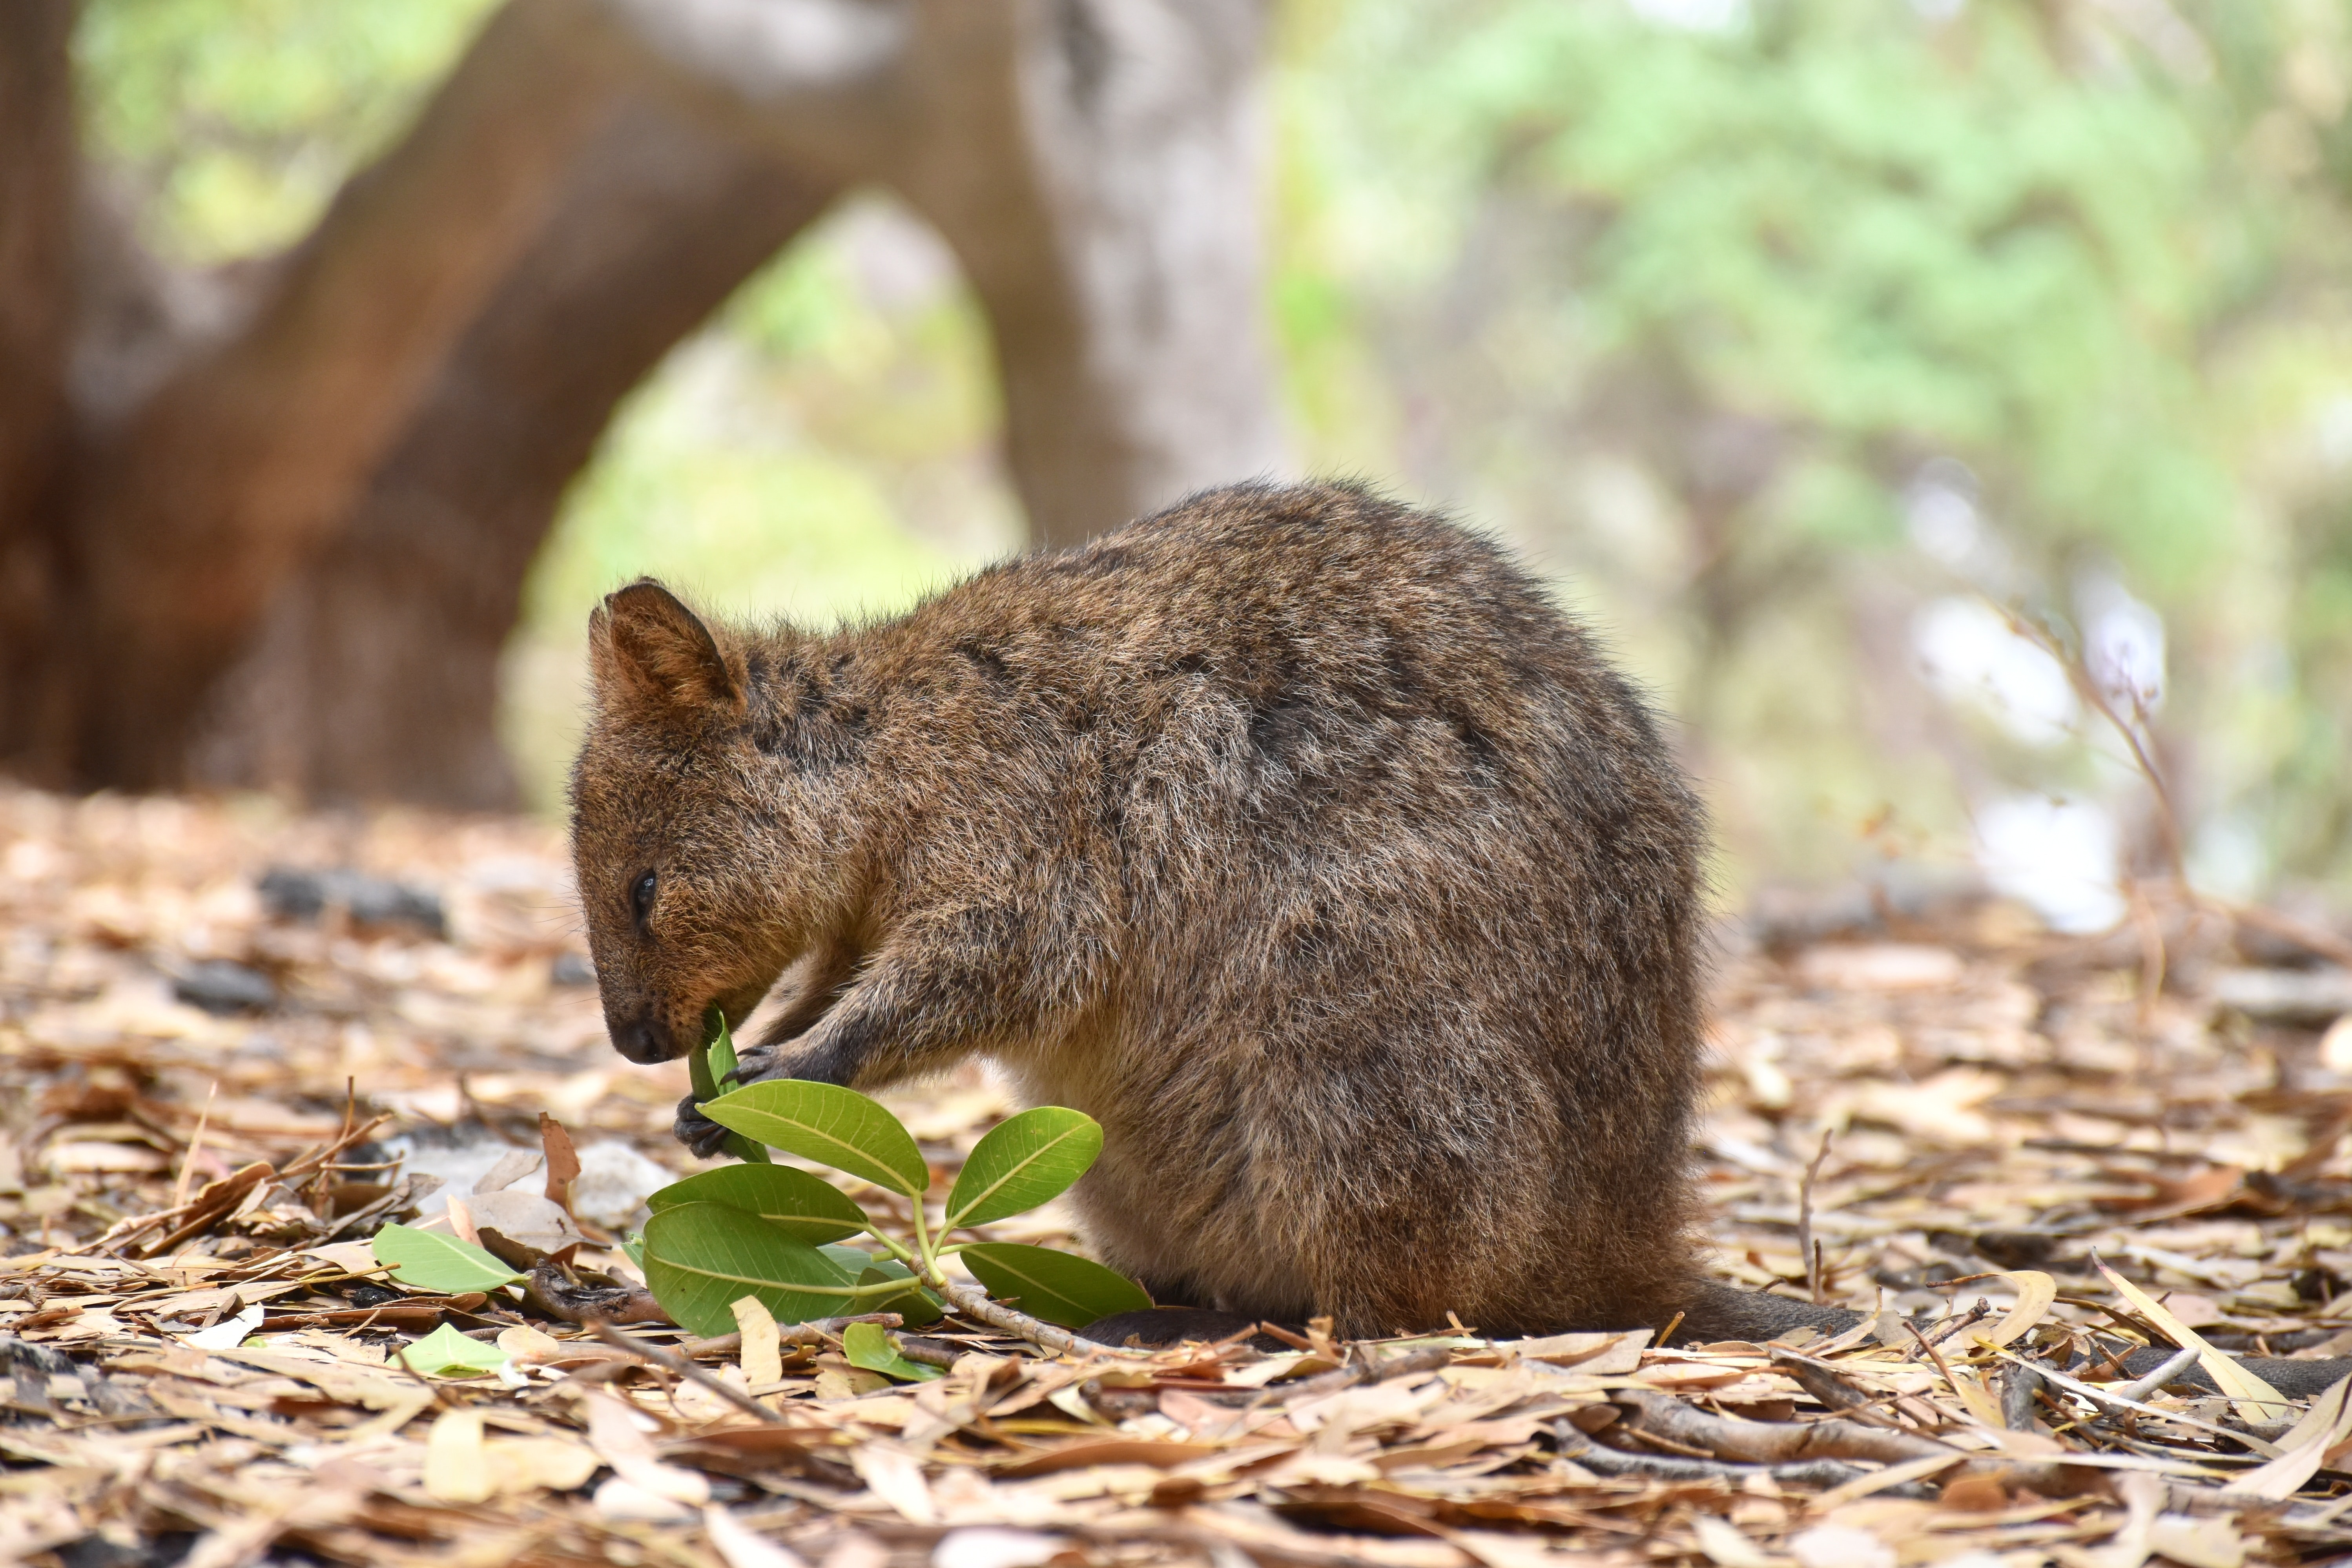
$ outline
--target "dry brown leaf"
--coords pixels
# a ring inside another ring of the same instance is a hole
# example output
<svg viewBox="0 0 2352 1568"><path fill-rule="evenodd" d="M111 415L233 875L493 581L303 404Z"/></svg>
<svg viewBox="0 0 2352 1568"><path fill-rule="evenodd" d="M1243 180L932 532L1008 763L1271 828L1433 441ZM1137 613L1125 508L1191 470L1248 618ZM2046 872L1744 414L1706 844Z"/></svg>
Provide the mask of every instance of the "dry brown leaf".
<svg viewBox="0 0 2352 1568"><path fill-rule="evenodd" d="M873 1440L858 1445L848 1457L852 1468L876 1496L912 1524L928 1525L938 1521L919 1458L900 1448Z"/></svg>
<svg viewBox="0 0 2352 1568"><path fill-rule="evenodd" d="M2277 1419L2293 1405L2267 1384L2231 1357L2221 1354L2151 1296L2101 1261L2095 1262L2100 1273L2129 1303L2135 1310L2171 1338L2176 1345L2199 1351L2199 1363L2237 1406L2241 1418L2255 1425Z"/></svg>
<svg viewBox="0 0 2352 1568"><path fill-rule="evenodd" d="M741 1337L740 1366L748 1385L758 1389L776 1383L782 1378L781 1343L778 1327L767 1306L755 1296L745 1296L731 1302L730 1310Z"/></svg>
<svg viewBox="0 0 2352 1568"><path fill-rule="evenodd" d="M434 1421L426 1438L424 1479L426 1493L441 1502L479 1503L495 1494L494 1479L484 1456L484 1429L480 1412L470 1408L446 1410Z"/></svg>
<svg viewBox="0 0 2352 1568"><path fill-rule="evenodd" d="M609 1394L591 1392L581 1400L588 1417L590 1446L618 1479L648 1496L698 1508L709 1500L709 1483L699 1473L664 1464L657 1458L649 1437L639 1426L637 1411Z"/></svg>

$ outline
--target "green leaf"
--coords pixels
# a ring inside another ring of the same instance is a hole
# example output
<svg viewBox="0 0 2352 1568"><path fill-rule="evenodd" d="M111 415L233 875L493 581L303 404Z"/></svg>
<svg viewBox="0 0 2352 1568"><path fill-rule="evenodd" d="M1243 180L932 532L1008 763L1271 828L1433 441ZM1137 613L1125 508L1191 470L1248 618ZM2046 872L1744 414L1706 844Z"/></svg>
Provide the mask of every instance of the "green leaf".
<svg viewBox="0 0 2352 1568"><path fill-rule="evenodd" d="M706 1016L715 1031L709 1040L688 1052L690 1088L698 1105L720 1097L719 1086L740 1063L732 1044L731 1031L722 1013L713 1006ZM762 1164L772 1163L767 1150L755 1141L736 1132L723 1142L722 1151L747 1163Z"/></svg>
<svg viewBox="0 0 2352 1568"><path fill-rule="evenodd" d="M394 1282L404 1287L446 1294L495 1290L525 1278L486 1250L449 1234L388 1223L378 1230L371 1244L375 1261L394 1269Z"/></svg>
<svg viewBox="0 0 2352 1568"><path fill-rule="evenodd" d="M779 1323L789 1324L844 1313L854 1298L848 1277L833 1260L799 1237L745 1211L718 1203L696 1202L667 1207L650 1216L645 1230L645 1268L648 1287L673 1321L698 1335L712 1336L734 1331L730 1303L747 1293L760 1298Z"/></svg>
<svg viewBox="0 0 2352 1568"><path fill-rule="evenodd" d="M811 1173L789 1166L747 1164L721 1167L703 1172L651 1194L646 1202L656 1212L688 1202L716 1202L760 1215L814 1246L863 1231L869 1222L864 1211L845 1194Z"/></svg>
<svg viewBox="0 0 2352 1568"><path fill-rule="evenodd" d="M897 1279L909 1281L909 1288L902 1293L866 1299L859 1304L862 1311L898 1313L908 1326L920 1326L934 1322L945 1315L945 1304L928 1289L914 1284L911 1270L893 1258L872 1263L858 1275L856 1283L866 1287Z"/></svg>
<svg viewBox="0 0 2352 1568"><path fill-rule="evenodd" d="M509 1354L496 1345L471 1339L445 1322L430 1334L400 1351L400 1358L410 1369L424 1375L446 1377L474 1376L491 1373L509 1361Z"/></svg>
<svg viewBox="0 0 2352 1568"><path fill-rule="evenodd" d="M1003 1121L981 1139L968 1158L948 1201L944 1229L987 1223L1038 1206L1065 1191L1085 1173L1099 1154L1104 1141L1101 1128L1093 1119L1075 1110L1050 1106L1033 1109Z"/></svg>
<svg viewBox="0 0 2352 1568"><path fill-rule="evenodd" d="M1106 1267L1065 1252L1021 1244L992 1243L963 1247L958 1256L992 1296L1011 1302L1030 1315L1073 1330L1113 1313L1150 1308L1152 1301L1139 1285Z"/></svg>
<svg viewBox="0 0 2352 1568"><path fill-rule="evenodd" d="M844 1269L845 1277L854 1278L874 1265L876 1258L874 1253L860 1247L844 1245L823 1245L817 1249Z"/></svg>
<svg viewBox="0 0 2352 1568"><path fill-rule="evenodd" d="M620 1245L620 1249L642 1277L645 1268L645 1247L643 1236L639 1234L625 1239Z"/></svg>
<svg viewBox="0 0 2352 1568"><path fill-rule="evenodd" d="M929 1381L944 1376L943 1369L907 1360L891 1342L886 1330L873 1323L857 1323L845 1326L842 1339L845 1358L855 1367L879 1373L902 1382Z"/></svg>
<svg viewBox="0 0 2352 1568"><path fill-rule="evenodd" d="M715 1083L722 1081L740 1066L738 1055L732 1044L730 1027L722 1012L717 1018L716 1037L709 1042L708 1052L708 1067Z"/></svg>
<svg viewBox="0 0 2352 1568"><path fill-rule="evenodd" d="M773 1079L749 1085L701 1106L702 1113L713 1121L761 1142L833 1167L910 1198L919 1197L929 1185L929 1171L912 1137L889 1111L868 1097L842 1087L808 1080Z"/></svg>

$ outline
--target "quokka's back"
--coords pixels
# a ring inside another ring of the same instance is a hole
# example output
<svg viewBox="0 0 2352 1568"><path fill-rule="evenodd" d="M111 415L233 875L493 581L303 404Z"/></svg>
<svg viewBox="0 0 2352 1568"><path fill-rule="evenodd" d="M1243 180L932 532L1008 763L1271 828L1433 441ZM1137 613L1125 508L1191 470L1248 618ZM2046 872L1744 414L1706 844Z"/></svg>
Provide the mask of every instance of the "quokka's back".
<svg viewBox="0 0 2352 1568"><path fill-rule="evenodd" d="M1664 1321L1691 1293L1687 1143L1697 1056L1700 816L1640 698L1507 554L1475 534L1355 489L1325 486L1217 490L1076 551L993 567L898 619L831 636L710 630L650 584L616 594L598 623L599 714L576 779L582 879L615 1039L677 1036L712 1001L740 1015L793 964L797 991L751 1071L876 1086L979 1053L1002 1061L1029 1099L1084 1109L1105 1124L1106 1153L1076 1194L1091 1242L1161 1299L1291 1321L1323 1311L1365 1334L1442 1324L1448 1310L1490 1331ZM717 1130L688 1110L680 1135L705 1143ZM638 920L643 875L657 893Z"/></svg>

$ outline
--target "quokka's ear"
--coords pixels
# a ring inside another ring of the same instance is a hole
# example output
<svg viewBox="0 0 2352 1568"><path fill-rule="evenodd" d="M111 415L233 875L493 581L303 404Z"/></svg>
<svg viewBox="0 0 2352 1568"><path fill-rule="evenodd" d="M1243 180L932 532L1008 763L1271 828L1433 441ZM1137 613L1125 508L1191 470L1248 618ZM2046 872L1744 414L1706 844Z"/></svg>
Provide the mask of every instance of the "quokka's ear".
<svg viewBox="0 0 2352 1568"><path fill-rule="evenodd" d="M746 704L740 668L726 657L709 627L671 593L652 579L642 579L608 595L590 619L590 639L595 684L600 697L631 699L676 709L717 709L740 712Z"/></svg>

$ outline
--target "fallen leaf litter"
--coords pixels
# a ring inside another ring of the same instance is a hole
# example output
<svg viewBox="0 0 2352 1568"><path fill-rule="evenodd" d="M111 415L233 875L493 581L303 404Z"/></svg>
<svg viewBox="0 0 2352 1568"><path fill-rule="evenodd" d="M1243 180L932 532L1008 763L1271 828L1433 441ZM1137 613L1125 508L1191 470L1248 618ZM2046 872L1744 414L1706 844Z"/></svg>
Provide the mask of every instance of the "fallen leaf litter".
<svg viewBox="0 0 2352 1568"><path fill-rule="evenodd" d="M2126 1377L2102 1358L2128 1341L2286 1354L2352 1354L2352 975L2160 904L2118 938L2053 939L1999 904L1962 903L1832 932L1785 922L1731 942L1717 988L1711 1107L1700 1152L1723 1276L1879 1313L1846 1336L1659 1350L1636 1334L1493 1343L1475 1331L1349 1345L1312 1328L1278 1354L1230 1344L1110 1363L1052 1357L949 1321L913 1336L858 1328L849 1342L745 1311L711 1341L643 1321L597 1332L504 1290L404 1290L366 1239L385 1220L466 1234L494 1220L571 1256L574 1278L534 1275L558 1304L642 1300L616 1240L647 1180L693 1168L666 1134L686 1069L630 1068L605 1047L554 835L535 824L406 815L292 816L263 805L59 798L0 791L0 1561L53 1563L692 1563L749 1568L1186 1562L1509 1568L1552 1560L1868 1568L1940 1563L2225 1568L2352 1551L2352 1410L2341 1391L2288 1405ZM1008 1103L982 1074L893 1099L943 1185ZM1058 1205L1003 1226L1002 1238L1074 1245ZM2164 946L2166 985L2141 984L2151 938Z"/></svg>

